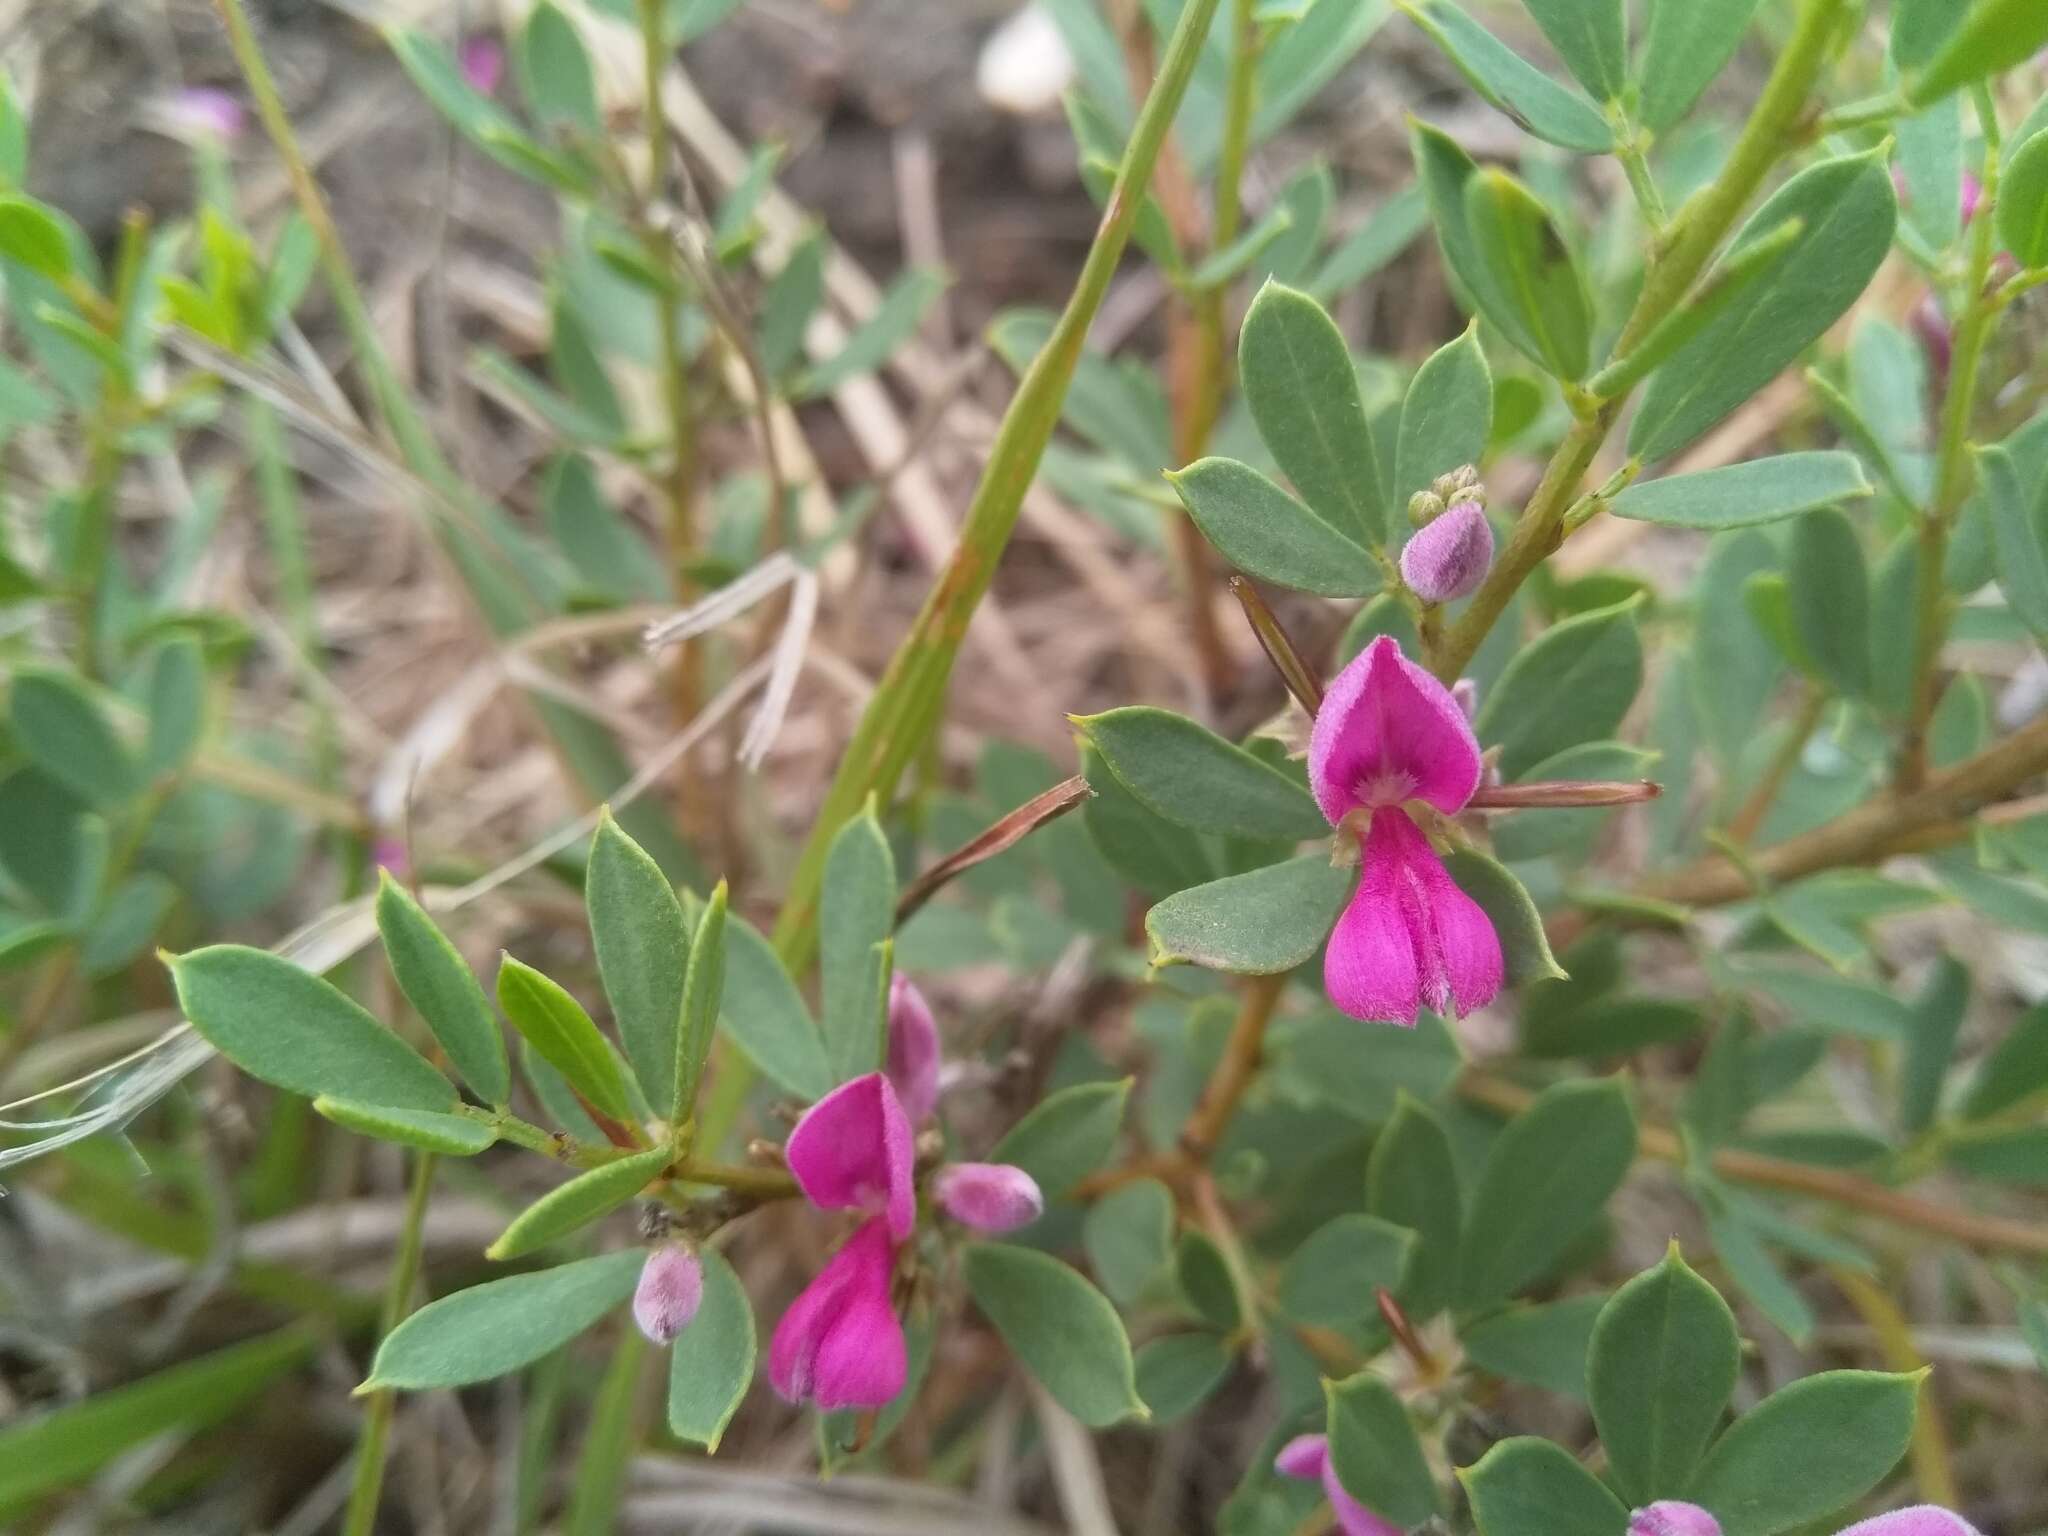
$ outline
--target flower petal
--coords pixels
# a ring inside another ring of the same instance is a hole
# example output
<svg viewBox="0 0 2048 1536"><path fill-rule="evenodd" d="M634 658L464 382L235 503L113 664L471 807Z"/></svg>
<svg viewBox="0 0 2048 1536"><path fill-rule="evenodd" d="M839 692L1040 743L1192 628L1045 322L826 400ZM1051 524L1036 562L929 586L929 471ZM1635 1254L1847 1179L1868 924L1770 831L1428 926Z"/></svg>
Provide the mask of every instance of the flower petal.
<svg viewBox="0 0 2048 1536"><path fill-rule="evenodd" d="M1723 1536L1719 1522L1709 1511L1695 1504L1666 1499L1633 1511L1626 1536Z"/></svg>
<svg viewBox="0 0 2048 1536"><path fill-rule="evenodd" d="M822 1409L881 1407L900 1394L907 1375L907 1344L890 1297L895 1250L884 1221L877 1219L864 1224L784 1313L770 1344L770 1381L777 1393L790 1402L813 1401Z"/></svg>
<svg viewBox="0 0 2048 1536"><path fill-rule="evenodd" d="M1481 763L1478 742L1453 694L1424 669L1405 658L1392 636L1379 636L1332 681L1313 725L1309 753L1309 782L1321 809L1334 826L1354 807L1417 797L1449 815L1462 808L1480 783Z"/></svg>
<svg viewBox="0 0 2048 1536"><path fill-rule="evenodd" d="M949 1216L976 1231L992 1234L1009 1232L1033 1222L1043 1213L1043 1197L1037 1182L1021 1168L1006 1164L964 1163L941 1167L932 1179L932 1195Z"/></svg>
<svg viewBox="0 0 2048 1536"><path fill-rule="evenodd" d="M891 1236L899 1240L909 1235L915 1223L912 1132L908 1118L886 1076L877 1071L843 1084L812 1105L791 1133L784 1148L788 1168L809 1201L819 1209L851 1209L886 1215Z"/></svg>
<svg viewBox="0 0 2048 1536"><path fill-rule="evenodd" d="M1281 1475L1298 1480L1315 1480L1321 1477L1328 1458L1327 1436L1320 1434L1303 1434L1289 1441L1276 1456L1274 1466Z"/></svg>
<svg viewBox="0 0 2048 1536"><path fill-rule="evenodd" d="M1359 1019L1412 1025L1424 1004L1440 1014L1463 1016L1490 1001L1501 987L1505 967L1497 934L1483 910L1453 882L1426 837L1402 809L1384 808L1375 811L1363 841L1361 881L1333 930L1325 952L1325 989L1333 1005Z"/></svg>
<svg viewBox="0 0 2048 1536"><path fill-rule="evenodd" d="M1975 1528L1960 1516L1937 1506L1921 1505L1877 1516L1841 1531L1838 1536L1980 1536Z"/></svg>
<svg viewBox="0 0 2048 1536"><path fill-rule="evenodd" d="M888 1013L888 1043L886 1073L907 1116L913 1124L922 1122L933 1113L939 1094L942 1047L935 1018L923 995L905 974L898 972L892 977Z"/></svg>

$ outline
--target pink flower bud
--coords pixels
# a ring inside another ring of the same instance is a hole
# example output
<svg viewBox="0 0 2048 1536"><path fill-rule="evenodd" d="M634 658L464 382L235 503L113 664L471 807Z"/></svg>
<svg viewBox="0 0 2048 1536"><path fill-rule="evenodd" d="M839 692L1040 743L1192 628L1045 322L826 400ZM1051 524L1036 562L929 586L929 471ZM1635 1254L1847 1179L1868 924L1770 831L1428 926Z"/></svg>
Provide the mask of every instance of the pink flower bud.
<svg viewBox="0 0 2048 1536"><path fill-rule="evenodd" d="M395 879L402 880L407 878L410 872L407 844L403 839L386 835L378 835L373 844L373 861L377 868L388 871Z"/></svg>
<svg viewBox="0 0 2048 1536"><path fill-rule="evenodd" d="M1888 1513L1857 1524L1841 1532L1838 1536L1980 1536L1975 1528L1960 1516L1936 1506L1924 1505Z"/></svg>
<svg viewBox="0 0 2048 1536"><path fill-rule="evenodd" d="M681 1244L671 1243L655 1249L647 1258L637 1283L632 1305L635 1322L643 1334L656 1345L668 1345L689 1325L701 1304L703 1280L700 1262L692 1251Z"/></svg>
<svg viewBox="0 0 2048 1536"><path fill-rule="evenodd" d="M1284 1476L1303 1481L1320 1480L1343 1536L1404 1536L1399 1527L1377 1515L1346 1493L1337 1478L1328 1453L1328 1438L1320 1433L1297 1436L1285 1445L1275 1459L1275 1469Z"/></svg>
<svg viewBox="0 0 2048 1536"><path fill-rule="evenodd" d="M1492 561L1494 545L1492 529L1481 506L1477 501L1460 500L1412 536L1402 551L1399 564L1404 582L1427 603L1440 603L1467 595L1479 585Z"/></svg>
<svg viewBox="0 0 2048 1536"><path fill-rule="evenodd" d="M888 1010L887 1075L908 1118L914 1125L930 1117L939 1095L942 1048L935 1017L925 999L908 977L899 972L892 977Z"/></svg>
<svg viewBox="0 0 2048 1536"><path fill-rule="evenodd" d="M1711 1513L1697 1505L1679 1501L1659 1501L1631 1513L1627 1536L1721 1536L1721 1525Z"/></svg>
<svg viewBox="0 0 2048 1536"><path fill-rule="evenodd" d="M943 1166L933 1178L933 1194L942 1209L955 1220L982 1233L998 1234L1012 1231L1037 1219L1043 1212L1043 1197L1035 1180L1020 1168L1003 1164L966 1163Z"/></svg>
<svg viewBox="0 0 2048 1536"><path fill-rule="evenodd" d="M1469 723L1476 718L1478 704L1478 686L1476 680L1469 678L1459 678L1450 688L1451 695Z"/></svg>
<svg viewBox="0 0 2048 1536"><path fill-rule="evenodd" d="M502 79L504 68L504 49L496 38L479 33L463 40L458 51L458 64L463 78L474 91L487 96L495 93Z"/></svg>
<svg viewBox="0 0 2048 1536"><path fill-rule="evenodd" d="M227 91L213 87L191 87L177 93L168 110L169 121L174 131L189 139L207 139L230 143L242 132L246 121L246 112L239 99Z"/></svg>

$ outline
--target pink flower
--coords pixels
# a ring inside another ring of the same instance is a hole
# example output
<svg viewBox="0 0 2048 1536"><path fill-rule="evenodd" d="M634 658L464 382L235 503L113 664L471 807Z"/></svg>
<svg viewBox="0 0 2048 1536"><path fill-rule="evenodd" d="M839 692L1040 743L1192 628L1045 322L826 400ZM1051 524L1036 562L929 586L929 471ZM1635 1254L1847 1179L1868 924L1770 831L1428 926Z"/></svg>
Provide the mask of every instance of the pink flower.
<svg viewBox="0 0 2048 1536"><path fill-rule="evenodd" d="M1963 171L1960 184L1959 199L1961 221L1966 225L1973 220L1981 203L1983 192L1982 183L1976 175L1968 171Z"/></svg>
<svg viewBox="0 0 2048 1536"><path fill-rule="evenodd" d="M178 92L169 107L169 120L175 131L190 139L212 139L230 143L240 134L246 124L246 111L238 98L226 90L214 87L189 87Z"/></svg>
<svg viewBox="0 0 2048 1536"><path fill-rule="evenodd" d="M1627 1536L1722 1536L1720 1524L1712 1514L1699 1506L1679 1501L1659 1501L1632 1513Z"/></svg>
<svg viewBox="0 0 2048 1536"><path fill-rule="evenodd" d="M1363 865L1358 886L1327 942L1325 988L1332 1003L1353 1017L1413 1025L1421 1006L1464 1016L1492 1000L1503 982L1504 964L1498 937L1483 910L1452 881L1426 836L1403 807L1417 799L1450 816L1463 807L1480 783L1479 745L1456 700L1432 675L1406 659L1393 637L1381 635L1332 682L1312 728L1308 778L1318 804L1340 834L1360 835Z"/></svg>
<svg viewBox="0 0 2048 1536"><path fill-rule="evenodd" d="M473 90L485 96L494 95L503 77L505 59L503 47L497 39L484 33L465 38L458 48L458 65L463 78Z"/></svg>
<svg viewBox="0 0 2048 1536"><path fill-rule="evenodd" d="M656 1345L669 1345L689 1324L698 1311L702 1296L702 1269L695 1254L680 1243L668 1243L649 1254L637 1283L632 1304L633 1318L643 1334Z"/></svg>
<svg viewBox="0 0 2048 1536"><path fill-rule="evenodd" d="M1467 595L1479 586L1494 556L1493 530L1481 505L1476 500L1458 500L1412 535L1402 550L1399 563L1402 576L1408 587L1427 603L1441 603Z"/></svg>
<svg viewBox="0 0 2048 1536"><path fill-rule="evenodd" d="M907 1376L907 1344L891 1298L895 1246L885 1221L876 1218L863 1225L785 1312L771 1340L769 1371L774 1391L790 1402L812 1401L823 1410L882 1407L901 1393Z"/></svg>
<svg viewBox="0 0 2048 1536"><path fill-rule="evenodd" d="M1404 1536L1399 1527L1377 1515L1346 1493L1337 1478L1328 1453L1327 1436L1307 1433L1292 1440L1278 1453L1274 1466L1282 1475L1299 1480L1320 1480L1344 1536Z"/></svg>
<svg viewBox="0 0 2048 1536"><path fill-rule="evenodd" d="M786 1140L785 1155L789 1169L810 1204L822 1210L850 1209L885 1217L890 1238L900 1241L911 1233L915 1221L912 1128L886 1075L876 1071L841 1085L813 1104Z"/></svg>
<svg viewBox="0 0 2048 1536"><path fill-rule="evenodd" d="M1009 1232L1035 1221L1043 1212L1043 1197L1035 1179L1018 1167L1000 1164L968 1163L943 1166L933 1178L932 1192L939 1205L955 1220L978 1231L993 1234Z"/></svg>
<svg viewBox="0 0 2048 1536"><path fill-rule="evenodd" d="M888 1013L887 1077L911 1123L920 1123L931 1115L938 1099L942 1049L936 1021L926 1000L906 975L897 972L891 980Z"/></svg>
<svg viewBox="0 0 2048 1536"><path fill-rule="evenodd" d="M1881 1515L1859 1523L1840 1532L1838 1536L1980 1536L1975 1528L1957 1514L1931 1505L1921 1505Z"/></svg>

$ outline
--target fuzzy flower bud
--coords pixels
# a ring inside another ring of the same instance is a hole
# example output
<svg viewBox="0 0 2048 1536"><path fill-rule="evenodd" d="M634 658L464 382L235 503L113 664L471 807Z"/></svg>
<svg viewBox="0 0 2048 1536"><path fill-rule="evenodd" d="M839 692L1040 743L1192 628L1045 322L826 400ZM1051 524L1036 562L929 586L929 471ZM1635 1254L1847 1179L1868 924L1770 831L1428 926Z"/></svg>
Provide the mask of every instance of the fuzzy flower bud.
<svg viewBox="0 0 2048 1536"><path fill-rule="evenodd" d="M969 1163L944 1166L933 1177L932 1192L940 1207L955 1220L981 1233L998 1234L1015 1230L1037 1219L1043 1211L1043 1198L1037 1182L1024 1170L1010 1165Z"/></svg>
<svg viewBox="0 0 2048 1536"><path fill-rule="evenodd" d="M178 92L165 109L164 117L171 131L190 141L232 142L242 131L246 122L246 111L237 97L225 90L214 87L191 87Z"/></svg>
<svg viewBox="0 0 2048 1536"><path fill-rule="evenodd" d="M1411 525L1419 529L1426 526L1444 513L1446 504L1443 498L1430 490L1415 492L1408 503L1407 514Z"/></svg>
<svg viewBox="0 0 2048 1536"><path fill-rule="evenodd" d="M701 1303L703 1282L700 1262L693 1252L681 1244L670 1243L655 1249L646 1259L631 1303L635 1322L643 1334L656 1345L668 1345L691 1323Z"/></svg>
<svg viewBox="0 0 2048 1536"><path fill-rule="evenodd" d="M1465 464L1437 477L1430 487L1433 493L1447 503L1470 499L1484 503L1485 495L1475 465Z"/></svg>
<svg viewBox="0 0 2048 1536"><path fill-rule="evenodd" d="M505 62L504 48L497 39L488 35L480 34L465 38L458 49L458 65L463 78L472 89L485 96L494 95L503 77Z"/></svg>
<svg viewBox="0 0 2048 1536"><path fill-rule="evenodd" d="M1440 603L1470 594L1480 584L1494 556L1493 531L1479 502L1467 499L1454 502L1443 514L1410 538L1399 556L1401 575L1409 587L1427 603Z"/></svg>
<svg viewBox="0 0 2048 1536"><path fill-rule="evenodd" d="M1478 685L1475 679L1467 677L1458 679L1451 687L1450 693L1468 723L1475 721L1478 708Z"/></svg>
<svg viewBox="0 0 2048 1536"><path fill-rule="evenodd" d="M1713 1515L1700 1506L1680 1501L1657 1501L1634 1511L1631 1516L1627 1536L1721 1536L1720 1524Z"/></svg>

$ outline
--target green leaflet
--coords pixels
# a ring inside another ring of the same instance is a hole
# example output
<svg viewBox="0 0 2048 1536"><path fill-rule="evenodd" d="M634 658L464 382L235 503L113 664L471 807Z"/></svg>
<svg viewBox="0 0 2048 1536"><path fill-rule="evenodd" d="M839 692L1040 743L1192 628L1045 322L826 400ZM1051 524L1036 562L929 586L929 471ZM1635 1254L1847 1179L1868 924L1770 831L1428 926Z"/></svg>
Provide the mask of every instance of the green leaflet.
<svg viewBox="0 0 2048 1536"><path fill-rule="evenodd" d="M1311 958L1320 948L1352 887L1354 871L1332 866L1328 853L1320 851L1185 890L1158 902L1147 914L1146 927L1154 966L1186 962L1240 974L1272 974L1287 971Z"/></svg>
<svg viewBox="0 0 2048 1536"><path fill-rule="evenodd" d="M1166 477L1205 536L1228 561L1249 574L1296 590L1334 597L1359 597L1378 590L1381 572L1365 549L1252 467L1226 458L1208 457Z"/></svg>
<svg viewBox="0 0 2048 1536"><path fill-rule="evenodd" d="M964 1253L964 1273L971 1295L1019 1360L1066 1410L1090 1427L1101 1428L1133 1416L1143 1418L1149 1412L1136 1390L1133 1358L1123 1324L1109 1301L1074 1270L1047 1254L1008 1244L971 1244Z"/></svg>
<svg viewBox="0 0 2048 1536"><path fill-rule="evenodd" d="M1866 498L1875 494L1854 454L1838 451L1804 451L1700 471L1636 482L1607 503L1615 516L1659 525L1714 530L1774 521L1845 501Z"/></svg>
<svg viewBox="0 0 2048 1536"><path fill-rule="evenodd" d="M486 1102L502 1106L510 1096L510 1070L499 1024L473 972L417 901L385 872L381 872L375 915L387 958L401 990L425 1022L465 1082Z"/></svg>
<svg viewBox="0 0 2048 1536"><path fill-rule="evenodd" d="M1073 720L1079 732L1133 796L1154 813L1194 830L1240 837L1296 841L1326 833L1327 824L1313 799L1294 779L1186 717L1153 707L1127 707Z"/></svg>

